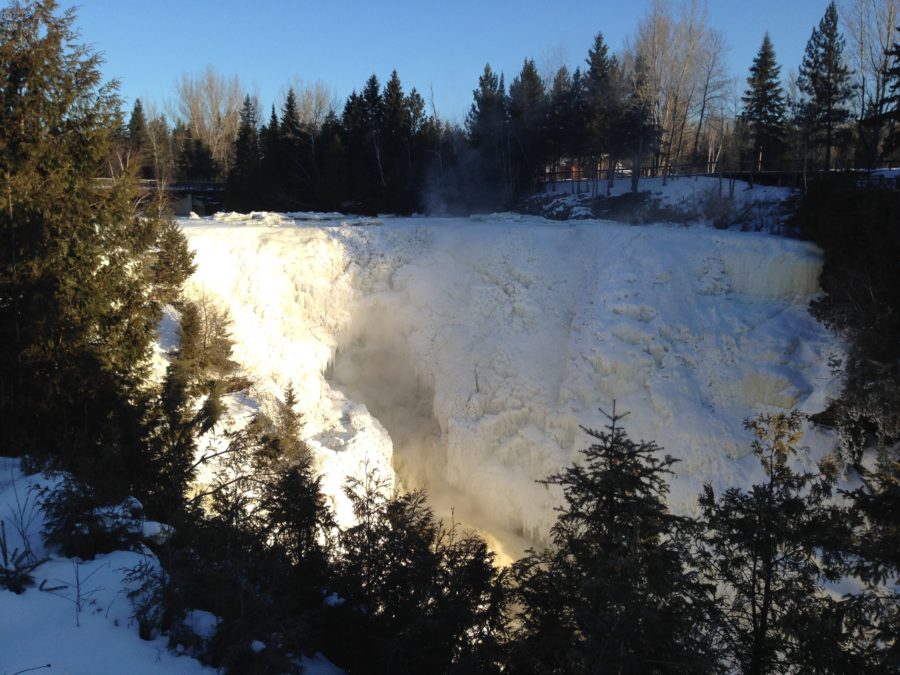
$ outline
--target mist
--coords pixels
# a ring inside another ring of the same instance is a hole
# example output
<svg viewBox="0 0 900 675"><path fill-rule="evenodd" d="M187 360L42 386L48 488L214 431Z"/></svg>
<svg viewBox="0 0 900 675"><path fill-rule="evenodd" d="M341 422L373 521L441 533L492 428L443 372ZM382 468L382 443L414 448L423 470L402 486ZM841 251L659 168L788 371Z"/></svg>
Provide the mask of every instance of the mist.
<svg viewBox="0 0 900 675"><path fill-rule="evenodd" d="M464 530L473 530L485 539L498 556L498 562L505 564L517 559L533 543L504 525L499 518L485 512L465 493L447 482L448 464L444 433L434 413L434 387L427 377L417 371L410 353L397 336L391 313L379 307L368 311L360 310L351 333L357 335L350 343L338 348L325 374L328 384L356 403L362 403L384 428L390 437L393 447L392 463L396 476L396 484L400 491L425 490L430 507L446 526L455 524Z"/></svg>

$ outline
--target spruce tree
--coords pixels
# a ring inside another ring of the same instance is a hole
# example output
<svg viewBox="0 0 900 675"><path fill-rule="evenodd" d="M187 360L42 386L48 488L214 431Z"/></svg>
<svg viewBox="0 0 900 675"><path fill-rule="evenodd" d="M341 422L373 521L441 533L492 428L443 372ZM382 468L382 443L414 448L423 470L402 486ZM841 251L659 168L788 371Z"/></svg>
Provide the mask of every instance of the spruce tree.
<svg viewBox="0 0 900 675"><path fill-rule="evenodd" d="M384 101L377 76L373 74L367 81L361 95L353 92L346 102L342 117L343 133L343 143L346 149L347 161L347 181L351 196L358 209L367 212L377 212L384 198L386 182L384 159L383 130L384 126Z"/></svg>
<svg viewBox="0 0 900 675"><path fill-rule="evenodd" d="M160 311L152 283L159 219L134 209L134 181L129 175L98 182L122 117L114 85L102 83L99 55L77 42L72 10L59 14L54 0L11 4L0 12L0 184L4 198L0 221L0 454L35 453L80 472L84 478L102 477L101 487L113 492L124 487L119 480L128 474L129 460L138 449L140 413L134 404L146 373Z"/></svg>
<svg viewBox="0 0 900 675"><path fill-rule="evenodd" d="M480 206L496 207L508 201L510 195L510 186L508 116L508 101L502 75L498 76L487 63L479 79L478 88L473 91L473 101L465 123L469 144L477 153L477 176L481 182L483 192Z"/></svg>
<svg viewBox="0 0 900 675"><path fill-rule="evenodd" d="M592 178L597 178L596 171L599 167L603 155L607 156L608 179L610 178L616 161L615 155L622 150L621 137L616 132L622 112L622 91L618 62L615 56L611 56L602 34L598 33L595 37L593 46L589 51L583 80L585 108L584 124L585 126L586 156L590 158ZM611 188L611 180L607 185Z"/></svg>
<svg viewBox="0 0 900 675"><path fill-rule="evenodd" d="M328 636L335 651L326 653L339 665L355 672L435 673L440 672L488 672L483 664L496 656L496 645L505 626L504 574L494 566L494 555L475 534L460 536L454 525L448 529L434 517L422 490L390 497L388 483L370 471L363 479L349 478L344 489L352 504L357 523L341 533L337 585L347 604L335 610L341 631ZM343 632L350 632L357 639L349 650Z"/></svg>
<svg viewBox="0 0 900 675"><path fill-rule="evenodd" d="M219 169L213 157L211 149L202 139L194 137L189 128L180 124L173 132L178 148L176 159L176 172L178 180L186 182L204 182L213 181L219 173Z"/></svg>
<svg viewBox="0 0 900 675"><path fill-rule="evenodd" d="M228 177L226 204L229 209L246 212L258 207L262 201L259 193L261 189L261 152L258 126L259 122L255 104L249 95L245 97L241 112L240 125L234 149L234 162Z"/></svg>
<svg viewBox="0 0 900 675"><path fill-rule="evenodd" d="M547 99L544 84L538 73L534 60L526 59L520 72L509 86L509 110L511 141L510 159L512 166L514 182L513 189L517 195L526 195L533 192L535 183L544 168L544 140L546 131Z"/></svg>
<svg viewBox="0 0 900 675"><path fill-rule="evenodd" d="M379 206L383 198L386 185L383 153L384 149L383 134L385 115L384 99L381 92L378 78L372 73L363 89L361 99L362 105L361 109L364 133L363 138L363 152L369 161L365 163L372 168L368 183L369 187L367 196L369 204Z"/></svg>
<svg viewBox="0 0 900 675"><path fill-rule="evenodd" d="M391 212L402 212L409 199L407 192L411 184L411 123L407 103L398 74L395 69L384 87L382 96L383 104L383 119L381 133L383 152L381 160L385 181L385 196L384 207Z"/></svg>
<svg viewBox="0 0 900 675"><path fill-rule="evenodd" d="M583 178L586 158L590 151L590 142L589 125L590 109L586 94L586 84L585 77L580 67L576 67L572 76L571 89L571 115L570 159L577 163L580 178ZM581 190L581 180L579 179L575 184L577 190Z"/></svg>
<svg viewBox="0 0 900 675"><path fill-rule="evenodd" d="M531 551L513 567L519 625L511 656L514 672L545 673L602 672L710 672L718 666L711 638L712 587L702 584L690 567L688 539L694 529L690 521L669 512L664 501L668 492L667 477L676 460L669 456L659 457L660 448L653 442L633 442L621 427L622 416L613 411L605 431L585 430L596 442L581 452L583 460L542 482L562 487L564 502L551 532L552 547L541 553Z"/></svg>
<svg viewBox="0 0 900 675"><path fill-rule="evenodd" d="M283 208L295 208L308 204L312 180L310 172L310 164L308 160L309 134L300 118L295 89L289 88L282 110L279 131L279 140L281 148L280 180L282 187Z"/></svg>
<svg viewBox="0 0 900 675"><path fill-rule="evenodd" d="M753 62L747 82L748 86L742 98L744 107L742 114L751 135L753 144L753 170L758 171L774 166L774 162L782 148L785 137L786 100L780 81L780 68L775 59L774 49L768 33L766 33L761 46Z"/></svg>
<svg viewBox="0 0 900 675"><path fill-rule="evenodd" d="M894 42L887 54L890 58L890 64L885 74L886 86L888 92L885 103L889 125L884 149L885 153L891 152L900 147L900 42Z"/></svg>
<svg viewBox="0 0 900 675"><path fill-rule="evenodd" d="M276 208L280 202L280 189L282 157L282 148L279 119L273 104L270 114L269 122L260 129L259 137L261 154L261 179L263 187L263 193L261 199L262 207L268 209Z"/></svg>
<svg viewBox="0 0 900 675"><path fill-rule="evenodd" d="M407 146L410 173L405 196L404 212L422 211L424 203L423 185L427 175L431 169L438 143L439 135L434 119L426 113L426 106L423 98L414 87L405 98L404 103L409 130L409 140Z"/></svg>
<svg viewBox="0 0 900 675"><path fill-rule="evenodd" d="M328 210L336 210L342 207L342 203L346 198L346 188L345 184L346 170L346 149L342 140L343 128L340 120L334 112L328 112L319 134L318 153L321 165L316 186L316 198L320 208Z"/></svg>
<svg viewBox="0 0 900 675"><path fill-rule="evenodd" d="M805 98L801 106L801 118L813 142L821 144L824 148L824 168L829 169L834 167L835 160L833 155L839 129L849 119L850 113L848 105L853 92L848 69L844 61L843 53L845 42L839 31L837 10L833 0L828 6L822 19L808 41L799 73L798 86Z"/></svg>
<svg viewBox="0 0 900 675"><path fill-rule="evenodd" d="M825 545L833 536L833 525L845 517L834 518L826 502L831 495L836 473L831 465L823 462L820 473L796 473L788 463L799 447L801 415L795 412L757 416L744 424L755 436L752 447L765 472L767 480L746 491L734 487L717 497L708 485L699 501L706 530L698 552L702 570L723 589L724 639L734 670L753 675L799 669L803 672L850 672L853 661L849 656L851 637L844 633L841 605L824 593L823 582L839 578L841 570Z"/></svg>
<svg viewBox="0 0 900 675"><path fill-rule="evenodd" d="M554 180L561 170L561 163L564 158L569 158L573 156L572 150L573 118L572 112L573 102L572 79L566 66L561 66L555 75L549 91L546 145L547 152Z"/></svg>
<svg viewBox="0 0 900 675"><path fill-rule="evenodd" d="M141 178L152 178L154 171L153 155L150 151L149 133L146 119L143 111L143 107L140 99L136 99L128 122L127 133L131 152L136 154L139 160Z"/></svg>
<svg viewBox="0 0 900 675"><path fill-rule="evenodd" d="M845 495L852 501L850 510L852 529L849 539L850 573L866 582L865 590L846 599L844 604L850 607L850 623L853 628L855 655L868 666L868 672L891 672L900 658L900 558L900 524L896 515L900 512L900 460L894 447L894 452L883 450L879 455L873 471L861 470L862 485Z"/></svg>

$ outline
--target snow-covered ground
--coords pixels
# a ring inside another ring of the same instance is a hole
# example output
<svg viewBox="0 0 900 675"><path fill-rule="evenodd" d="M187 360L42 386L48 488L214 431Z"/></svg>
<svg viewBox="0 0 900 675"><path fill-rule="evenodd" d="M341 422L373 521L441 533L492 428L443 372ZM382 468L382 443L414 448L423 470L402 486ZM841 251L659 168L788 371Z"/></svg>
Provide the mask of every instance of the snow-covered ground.
<svg viewBox="0 0 900 675"><path fill-rule="evenodd" d="M528 212L564 220L592 218L595 212L613 214L608 216L628 222L672 222L710 225L725 229L782 233L787 212L785 202L793 192L787 187L756 185L751 187L746 183L717 177L696 175L640 178L638 198L625 206L616 198L631 196L631 177L617 178L608 192L605 179L596 184L591 181L562 181L555 184L545 184L544 190L526 201L524 205Z"/></svg>
<svg viewBox="0 0 900 675"><path fill-rule="evenodd" d="M142 641L129 592L135 590L137 582L128 576L139 567L149 574L160 571L159 561L149 549L139 544L140 550L119 551L98 555L92 560L70 559L46 547L43 541L44 517L41 507L41 489L54 486L61 477L22 474L18 459L0 457L0 540L5 538L6 556L0 555L0 576L13 558L28 566L39 563L31 572L33 583L18 594L0 584L0 675L30 672L64 673L70 675L166 674L183 675L219 672L184 654L170 651L166 635ZM142 519L140 503L132 499L108 510L121 523L127 522L134 534L148 542L166 534L167 526ZM216 616L200 609L188 612L183 625L203 640L212 638L220 622ZM342 672L321 655L300 658L304 672L316 675L335 675ZM266 646L256 642L260 650Z"/></svg>
<svg viewBox="0 0 900 675"><path fill-rule="evenodd" d="M0 513L10 558L13 551L23 552L28 545L36 560L45 560L33 571L34 585L20 594L0 588L0 672L4 675L27 671L89 675L126 673L176 673L180 675L215 672L189 657L176 655L168 650L166 636L146 641L140 639L132 605L126 594L129 589L126 579L128 571L141 564L157 569L159 564L151 552L118 551L98 556L92 561L65 558L47 550L42 541L43 518L36 489L55 482L43 476L23 476L16 460L0 458ZM159 531L158 524L136 521L135 526L151 536Z"/></svg>
<svg viewBox="0 0 900 675"><path fill-rule="evenodd" d="M559 495L534 482L573 461L589 439L578 426L601 427L605 421L597 408L627 410L626 428L633 437L657 441L680 462L670 502L677 511L692 512L702 483L745 486L762 477L741 420L760 410L796 407L814 413L838 387L828 363L842 348L807 312L808 301L816 291L821 258L811 244L763 235L661 226L634 227L602 221L555 222L510 214L465 218L415 218L348 219L335 214L226 214L180 221L198 258L193 286L227 306L234 320L235 358L272 395L292 381L306 417L306 433L317 453L342 521L351 517L339 490L346 475L374 467L386 475L394 466L403 485L427 487L439 511L498 537L497 546L514 556L524 543L546 539ZM806 436L811 461L831 447L831 439L812 429Z"/></svg>

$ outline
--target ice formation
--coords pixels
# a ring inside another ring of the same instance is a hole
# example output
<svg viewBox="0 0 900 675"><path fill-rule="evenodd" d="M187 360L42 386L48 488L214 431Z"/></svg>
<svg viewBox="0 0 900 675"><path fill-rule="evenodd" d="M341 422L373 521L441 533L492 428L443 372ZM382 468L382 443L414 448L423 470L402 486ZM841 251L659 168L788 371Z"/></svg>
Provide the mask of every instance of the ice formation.
<svg viewBox="0 0 900 675"><path fill-rule="evenodd" d="M495 535L513 554L522 541L546 541L560 495L535 482L574 460L589 440L579 426L598 428L605 423L597 408L627 410L626 427L632 437L656 441L678 459L670 502L677 511L693 511L701 484L746 485L761 477L741 421L761 409L796 407L816 412L836 386L828 363L841 347L806 311L822 262L812 244L763 235L661 226L636 227L600 221L560 223L506 214L461 219L423 218L343 219L337 215L226 214L208 219L180 221L198 258L194 286L228 306L234 319L235 359L272 393L293 382L306 420L305 431L316 451L341 518L350 516L339 496L344 477L370 467L389 475L393 464L405 486L426 486L443 514L452 504L456 518ZM812 431L805 437L813 456L828 449L828 438Z"/></svg>

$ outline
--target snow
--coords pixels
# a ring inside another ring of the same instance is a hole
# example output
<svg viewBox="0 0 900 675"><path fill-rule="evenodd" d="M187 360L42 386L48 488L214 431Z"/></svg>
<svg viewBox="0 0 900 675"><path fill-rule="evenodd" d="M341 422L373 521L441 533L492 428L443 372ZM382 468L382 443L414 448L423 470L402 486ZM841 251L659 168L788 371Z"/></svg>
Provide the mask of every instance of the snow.
<svg viewBox="0 0 900 675"><path fill-rule="evenodd" d="M741 422L756 411L795 407L811 413L821 409L839 386L828 364L843 346L807 314L808 301L818 292L819 252L810 244L765 235L653 225L639 228L595 220L562 223L509 213L460 218L356 218L333 213L191 215L180 222L198 256L191 292L207 294L228 307L234 320L235 358L259 383L251 393L228 398L229 425L240 425L292 382L304 415L305 431L342 524L353 520L341 490L345 477L374 469L407 487L426 486L439 515L478 528L504 560L547 538L560 495L535 482L576 459L589 438L578 428L603 426L598 408L630 411L625 424L632 437L656 440L681 461L672 480L671 506L679 512L694 512L701 484L746 486L763 479ZM10 550L29 548L43 563L34 570L35 584L20 595L0 589L0 674L51 665L53 671L72 673L212 673L193 659L168 652L165 637L141 641L127 592L126 571L140 564L159 567L150 551L118 551L87 561L64 558L46 550L39 535L43 525L34 487L51 485L55 479L23 475L16 460L0 458L0 511ZM129 520L145 539L160 541L172 533L165 524L142 520L140 504L132 498L109 510L109 518ZM154 368L161 378L169 352L178 347L177 311L166 307ZM657 187L666 203L688 203L705 186L688 178ZM831 436L809 428L800 462L808 465L833 446ZM188 625L202 638L213 636L219 618L197 609L187 614ZM320 654L301 660L307 673L341 673ZM333 593L322 600L329 607L344 601Z"/></svg>
<svg viewBox="0 0 900 675"><path fill-rule="evenodd" d="M216 672L188 657L175 655L167 649L167 638L160 637L147 641L140 639L131 604L127 596L126 572L142 563L158 568L158 561L148 552L118 551L98 556L90 561L64 558L46 550L40 537L43 521L34 487L52 485L55 480L42 476L23 476L16 460L0 457L0 512L10 549L24 550L23 532L37 560L47 559L33 571L35 584L19 595L7 590L0 590L0 673L13 673L49 665L48 671L87 675L159 673L187 674ZM119 510L132 510L140 506L135 500L128 500ZM150 531L157 529L147 522Z"/></svg>
<svg viewBox="0 0 900 675"><path fill-rule="evenodd" d="M156 382L161 382L164 378L169 362L169 355L177 350L180 344L179 326L181 317L179 312L169 304L163 307L163 315L158 327L158 336L153 345L153 352L151 356L151 379Z"/></svg>
<svg viewBox="0 0 900 675"><path fill-rule="evenodd" d="M648 204L653 206L652 212L663 218L668 216L679 222L691 222L781 233L785 212L784 203L792 194L791 189L786 187L758 185L751 187L745 182L735 181L732 193L729 180L711 176L670 176L641 178L639 185L639 192L649 195ZM543 204L543 213L570 219L592 219L591 203L594 186L592 181L560 181L555 186L548 184L543 192L533 198ZM615 179L608 196L619 197L631 192L630 177ZM601 197L607 196L607 186L605 180L596 185L597 194ZM646 213L637 218L641 223L649 219Z"/></svg>
<svg viewBox="0 0 900 675"><path fill-rule="evenodd" d="M219 617L205 610L192 610L186 613L185 621L185 625L197 636L205 640L209 640L214 636L220 622Z"/></svg>
<svg viewBox="0 0 900 675"><path fill-rule="evenodd" d="M193 288L228 306L234 320L235 358L260 384L258 395L276 395L291 381L306 421L305 433L325 475L324 485L345 524L353 518L340 490L345 478L373 468L388 476L394 467L403 486L426 486L439 514L480 528L512 556L528 543L546 541L560 495L534 482L576 459L588 440L578 425L597 428L605 423L597 408L630 411L625 427L633 437L655 440L680 461L672 485L671 506L680 512L694 512L701 485L708 481L719 489L762 479L741 421L756 411L794 407L810 412L818 411L839 386L827 364L843 347L807 313L808 301L818 291L819 253L811 244L766 235L658 225L634 227L603 221L556 222L508 213L468 218L381 217L378 221L279 214L225 214L180 222L198 256ZM809 463L831 448L832 439L817 430L808 431ZM679 179L666 194L672 199L689 199L691 179Z"/></svg>

